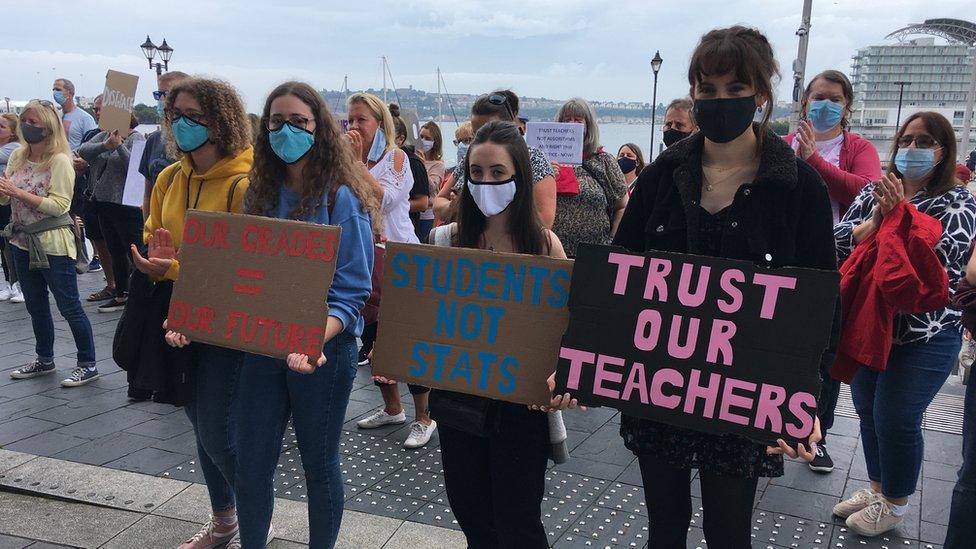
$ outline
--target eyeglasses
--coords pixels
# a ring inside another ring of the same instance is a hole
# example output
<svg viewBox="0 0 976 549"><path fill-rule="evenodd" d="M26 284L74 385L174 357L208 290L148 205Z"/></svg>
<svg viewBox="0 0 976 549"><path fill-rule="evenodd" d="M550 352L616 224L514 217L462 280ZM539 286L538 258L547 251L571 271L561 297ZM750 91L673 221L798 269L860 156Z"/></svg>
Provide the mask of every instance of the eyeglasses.
<svg viewBox="0 0 976 549"><path fill-rule="evenodd" d="M286 118L279 115L274 115L269 120L267 126L270 131L275 131L281 128L286 122L292 126L303 130L307 130L307 126L311 119L298 115L293 115Z"/></svg>
<svg viewBox="0 0 976 549"><path fill-rule="evenodd" d="M922 134L920 135L903 135L896 141L898 148L906 148L915 143L917 149L928 149L935 148L940 143L928 135Z"/></svg>
<svg viewBox="0 0 976 549"><path fill-rule="evenodd" d="M168 95L168 91L164 91L156 90L158 91L153 91L153 96L156 101L162 100L163 99Z"/></svg>
<svg viewBox="0 0 976 549"><path fill-rule="evenodd" d="M182 112L176 109L165 109L164 114L165 118L171 123L179 118L184 117L191 122L198 125L204 125L205 116L201 113L195 112Z"/></svg>
<svg viewBox="0 0 976 549"><path fill-rule="evenodd" d="M510 116L512 121L516 121L517 118L509 103L508 98L503 94L494 93L488 96L488 102L495 106L505 105L506 108Z"/></svg>
<svg viewBox="0 0 976 549"><path fill-rule="evenodd" d="M472 136L467 138L461 139L454 139L453 142L455 146L457 146L462 143L469 145L473 140Z"/></svg>

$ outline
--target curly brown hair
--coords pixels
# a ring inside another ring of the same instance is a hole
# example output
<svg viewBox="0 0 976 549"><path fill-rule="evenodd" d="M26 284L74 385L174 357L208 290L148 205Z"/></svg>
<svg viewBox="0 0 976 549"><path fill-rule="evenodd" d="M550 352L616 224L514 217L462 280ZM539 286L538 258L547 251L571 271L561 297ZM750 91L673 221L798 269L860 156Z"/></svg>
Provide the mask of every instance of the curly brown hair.
<svg viewBox="0 0 976 549"><path fill-rule="evenodd" d="M251 126L240 95L234 87L222 80L194 77L179 82L167 96L165 107L168 111L173 108L177 97L182 93L187 93L198 101L207 120L209 141L215 145L221 157L235 156L251 145ZM168 115L163 118L164 134L167 140L167 150L171 158L182 158L183 154L177 147L172 129L172 121Z"/></svg>
<svg viewBox="0 0 976 549"><path fill-rule="evenodd" d="M268 128L272 103L276 98L288 95L294 96L310 107L315 124L313 148L306 158L303 170L303 186L298 206L289 213L291 219L305 219L322 205L323 199L334 185L346 185L359 200L370 217L376 233L376 225L381 217L379 200L366 178L346 139L343 139L339 126L322 97L315 89L306 83L291 81L277 86L268 96L260 119L260 129L255 142L254 158L249 177L250 183L244 199L244 212L259 215L269 215L277 208L280 186L287 176L286 164L271 148Z"/></svg>

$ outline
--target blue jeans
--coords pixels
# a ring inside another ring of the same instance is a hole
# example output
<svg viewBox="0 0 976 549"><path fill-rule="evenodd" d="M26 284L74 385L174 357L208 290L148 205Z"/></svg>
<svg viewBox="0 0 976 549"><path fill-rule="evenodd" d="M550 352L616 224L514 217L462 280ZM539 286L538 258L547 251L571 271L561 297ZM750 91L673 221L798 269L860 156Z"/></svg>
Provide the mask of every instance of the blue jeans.
<svg viewBox="0 0 976 549"><path fill-rule="evenodd" d="M892 346L886 370L882 372L861 368L851 383L852 399L860 419L860 428L869 479L881 484L883 494L891 499L910 496L915 490L923 459L922 415L946 380L957 358L961 345L961 335L958 329L946 329L928 341Z"/></svg>
<svg viewBox="0 0 976 549"><path fill-rule="evenodd" d="M196 385L194 401L185 406L185 411L193 426L196 438L199 465L206 482L213 512L220 512L232 509L237 505L232 483L235 479L236 451L237 445L234 416L235 408L234 404L238 391L241 366L245 353L233 350L200 343L192 343Z"/></svg>
<svg viewBox="0 0 976 549"><path fill-rule="evenodd" d="M966 390L963 429L963 464L959 472L957 482L953 492L947 537L944 545L945 549L965 549L976 547L976 497L976 376L971 373Z"/></svg>
<svg viewBox="0 0 976 549"><path fill-rule="evenodd" d="M343 513L344 493L339 451L345 414L357 368L357 346L355 337L344 331L323 346L327 363L308 376L288 369L283 360L249 354L244 359L237 408L239 454L236 482L241 540L244 548L264 548L274 506L273 482L287 420L292 417L306 479L311 549L332 548L336 542Z"/></svg>
<svg viewBox="0 0 976 549"><path fill-rule="evenodd" d="M55 330L48 297L48 288L53 295L59 311L69 325L77 348L77 363L79 367L94 367L96 360L91 324L81 304L77 284L77 276L74 260L67 256L48 255L49 269L29 270L29 253L15 246L11 246L15 265L27 309L30 315L36 342L36 352L38 359L44 362L53 362L54 350Z"/></svg>

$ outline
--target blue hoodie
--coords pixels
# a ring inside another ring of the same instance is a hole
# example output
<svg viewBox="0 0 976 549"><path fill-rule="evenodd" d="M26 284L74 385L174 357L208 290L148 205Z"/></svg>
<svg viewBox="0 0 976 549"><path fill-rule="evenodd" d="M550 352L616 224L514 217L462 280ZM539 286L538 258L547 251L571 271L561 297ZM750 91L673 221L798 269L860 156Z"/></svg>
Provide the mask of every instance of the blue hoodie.
<svg viewBox="0 0 976 549"><path fill-rule="evenodd" d="M338 188L331 220L326 206L327 196L323 198L323 204L304 221L325 225L336 225L342 228L334 279L328 294L329 315L342 321L345 331L357 337L362 334L364 323L360 311L371 292L372 286L372 273L374 256L371 223L361 203L347 186L343 185ZM282 185L279 192L278 206L273 217L290 220L289 212L298 205L299 196Z"/></svg>

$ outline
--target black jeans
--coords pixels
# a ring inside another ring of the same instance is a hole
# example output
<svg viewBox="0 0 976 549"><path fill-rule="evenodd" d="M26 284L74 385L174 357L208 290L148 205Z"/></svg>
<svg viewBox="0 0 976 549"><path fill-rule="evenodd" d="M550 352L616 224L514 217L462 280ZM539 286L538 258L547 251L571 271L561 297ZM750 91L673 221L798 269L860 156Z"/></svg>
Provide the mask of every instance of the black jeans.
<svg viewBox="0 0 976 549"><path fill-rule="evenodd" d="M958 473L958 479L953 491L952 501L946 540L944 544L945 549L962 549L976 547L976 486L976 375L971 374L966 388L962 443L963 463Z"/></svg>
<svg viewBox="0 0 976 549"><path fill-rule="evenodd" d="M674 467L652 456L642 455L638 460L642 476L650 524L648 549L682 549L686 547L688 530L692 514L691 485L691 469ZM703 529L709 549L749 549L751 545L751 518L758 478L723 477L700 470L703 514Z"/></svg>
<svg viewBox="0 0 976 549"><path fill-rule="evenodd" d="M490 423L494 424L483 437L441 425L439 429L445 485L450 505L471 549L506 548L548 548L549 544L541 519L541 504L545 489L545 477L549 448L548 421L544 413L528 410L526 406L498 402L497 413Z"/></svg>
<svg viewBox="0 0 976 549"><path fill-rule="evenodd" d="M834 422L836 405L839 397L840 387L840 382L831 377L830 372L830 368L834 361L835 355L830 352L821 367L821 387L818 402L818 406L817 415L820 420L822 437L823 442L826 443L828 431L832 428Z"/></svg>
<svg viewBox="0 0 976 549"><path fill-rule="evenodd" d="M100 201L95 203L98 221L100 228L110 252L114 274L116 290L116 295L121 296L127 294L129 277L133 268L130 249L130 245L142 246L143 240L142 234L144 222L141 209L124 205Z"/></svg>

